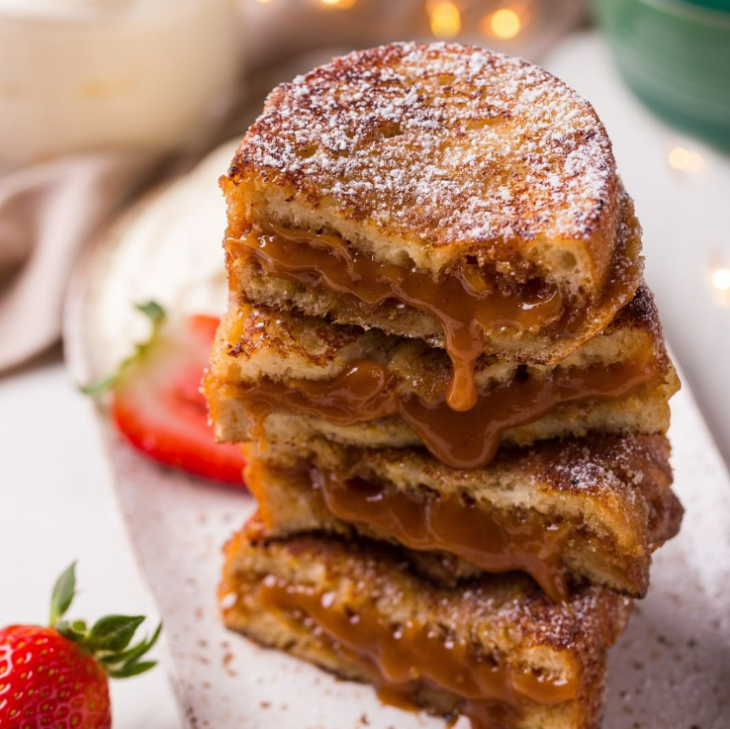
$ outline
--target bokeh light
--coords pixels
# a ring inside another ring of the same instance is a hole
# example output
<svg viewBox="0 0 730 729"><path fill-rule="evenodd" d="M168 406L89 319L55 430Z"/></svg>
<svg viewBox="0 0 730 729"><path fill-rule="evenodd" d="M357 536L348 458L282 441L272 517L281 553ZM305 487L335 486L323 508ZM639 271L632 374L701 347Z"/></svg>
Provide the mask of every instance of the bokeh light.
<svg viewBox="0 0 730 729"><path fill-rule="evenodd" d="M715 288L720 291L730 291L730 268L725 267L721 267L714 270L711 277L712 283Z"/></svg>
<svg viewBox="0 0 730 729"><path fill-rule="evenodd" d="M704 159L700 154L684 147L680 146L671 148L668 154L668 161L671 167L679 171L698 172L704 167Z"/></svg>
<svg viewBox="0 0 730 729"><path fill-rule="evenodd" d="M437 2L432 8L430 20L431 28L433 35L439 38L454 38L460 32L461 26L461 14L458 7L452 2L449 1Z"/></svg>
<svg viewBox="0 0 730 729"><path fill-rule="evenodd" d="M508 8L503 8L494 12L489 18L489 27L493 35L500 39L507 40L511 39L517 36L521 30L522 24L520 16L514 9Z"/></svg>
<svg viewBox="0 0 730 729"><path fill-rule="evenodd" d="M691 160L691 155L690 151L682 147L675 147L670 150L668 159L671 166L681 170L686 169L690 166Z"/></svg>

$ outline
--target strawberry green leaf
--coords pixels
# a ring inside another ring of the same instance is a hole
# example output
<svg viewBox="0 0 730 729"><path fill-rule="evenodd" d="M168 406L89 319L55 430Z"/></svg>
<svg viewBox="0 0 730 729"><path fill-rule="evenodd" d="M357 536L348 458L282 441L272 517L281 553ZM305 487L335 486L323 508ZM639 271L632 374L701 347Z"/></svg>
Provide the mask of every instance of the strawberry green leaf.
<svg viewBox="0 0 730 729"><path fill-rule="evenodd" d="M83 645L92 652L103 651L119 652L124 650L132 639L136 630L145 618L141 616L110 615L100 619L93 625Z"/></svg>
<svg viewBox="0 0 730 729"><path fill-rule="evenodd" d="M114 670L110 670L107 672L110 677L115 678L125 678L139 675L150 670L157 665L157 661L148 661L146 662L136 663L129 666L125 666L119 669Z"/></svg>
<svg viewBox="0 0 730 729"><path fill-rule="evenodd" d="M49 623L53 628L69 608L74 596L75 590L75 562L73 562L61 575L56 582L53 589L51 601L51 607Z"/></svg>
<svg viewBox="0 0 730 729"><path fill-rule="evenodd" d="M114 388L119 379L119 373L115 373L115 374L90 383L89 384L80 386L80 390L83 394L95 397L102 395Z"/></svg>
<svg viewBox="0 0 730 729"><path fill-rule="evenodd" d="M139 675L156 666L156 661L140 661L158 641L162 629L161 622L150 637L146 637L130 647L136 631L145 618L141 616L109 615L101 618L89 629L84 620L66 620L62 618L73 600L76 582L75 577L75 562L64 571L57 581L53 589L50 619L51 625L59 635L73 642L102 665L109 677L122 678Z"/></svg>
<svg viewBox="0 0 730 729"><path fill-rule="evenodd" d="M149 301L142 304L137 304L136 308L147 316L153 324L161 323L165 316L165 311L156 301Z"/></svg>
<svg viewBox="0 0 730 729"><path fill-rule="evenodd" d="M99 380L80 386L80 391L85 394L96 397L114 389L119 383L126 371L133 365L142 359L146 353L158 338L159 332L165 320L166 316L164 309L157 302L149 301L144 303L135 305L137 309L148 317L152 325L151 333L147 341L135 344L132 354L125 358L118 367L116 372Z"/></svg>
<svg viewBox="0 0 730 729"><path fill-rule="evenodd" d="M136 662L152 648L156 643L162 631L162 622L157 627L151 638L143 640L135 646L121 653L110 653L99 658L103 663L109 666L124 664L128 666Z"/></svg>

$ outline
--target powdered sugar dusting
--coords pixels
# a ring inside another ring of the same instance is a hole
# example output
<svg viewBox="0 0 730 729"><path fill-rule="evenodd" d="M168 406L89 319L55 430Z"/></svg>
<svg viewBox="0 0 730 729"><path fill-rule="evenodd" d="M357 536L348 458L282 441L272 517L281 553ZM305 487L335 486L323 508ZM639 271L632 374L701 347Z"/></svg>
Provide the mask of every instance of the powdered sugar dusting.
<svg viewBox="0 0 730 729"><path fill-rule="evenodd" d="M266 110L247 134L230 173L234 178L254 169L269 182L291 189L292 195L331 206L341 215L367 222L396 235L420 238L424 244L494 243L519 237L529 240L544 236L583 239L595 232L601 209L615 196L617 183L614 159L606 132L589 104L547 72L520 60L472 47L438 44L397 44L348 55L278 88L269 97Z"/></svg>
<svg viewBox="0 0 730 729"><path fill-rule="evenodd" d="M543 445L540 455L541 468L536 468L537 473L536 480L546 481L554 488L566 491L593 493L609 493L616 490L624 491L627 498L633 501L636 495L635 490L641 488L648 481L653 481L660 473L667 482L671 482L671 472L668 461L669 455L669 443L662 435L648 436L635 435L619 437L596 437L572 441L564 441L559 451L552 452L550 444Z"/></svg>

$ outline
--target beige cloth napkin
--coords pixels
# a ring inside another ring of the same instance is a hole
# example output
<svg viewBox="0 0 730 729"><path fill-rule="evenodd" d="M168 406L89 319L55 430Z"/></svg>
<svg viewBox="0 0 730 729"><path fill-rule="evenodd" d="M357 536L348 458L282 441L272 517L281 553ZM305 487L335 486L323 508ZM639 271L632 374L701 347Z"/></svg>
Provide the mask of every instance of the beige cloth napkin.
<svg viewBox="0 0 730 729"><path fill-rule="evenodd" d="M99 153L65 158L13 172L0 179L0 372L16 366L54 343L60 334L63 297L69 276L81 250L102 223L130 197L154 164L148 155L121 153Z"/></svg>

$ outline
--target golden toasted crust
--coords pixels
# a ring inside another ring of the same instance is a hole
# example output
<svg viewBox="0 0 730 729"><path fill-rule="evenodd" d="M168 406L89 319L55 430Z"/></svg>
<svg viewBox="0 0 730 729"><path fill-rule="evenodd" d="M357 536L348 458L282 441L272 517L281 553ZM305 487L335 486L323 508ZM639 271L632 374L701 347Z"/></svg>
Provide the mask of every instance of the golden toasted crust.
<svg viewBox="0 0 730 729"><path fill-rule="evenodd" d="M250 436L250 421L242 404L245 387L263 380L285 383L291 379L331 381L353 360L370 360L384 365L393 377L400 397L407 398L416 395L428 402L443 399L451 376L451 364L445 352L420 342L386 335L379 331L332 324L322 319L247 305L230 309L218 331L205 388L219 440L246 441ZM676 374L668 358L653 296L645 285L605 330L556 366L536 365L519 368L518 364L483 355L476 365L475 378L480 391L525 375L541 379L560 369L611 365L651 351L658 367L651 381L623 397L562 406L537 421L504 431L501 442L525 445L548 438L585 435L590 432L627 433L664 433L669 425L669 399L679 387ZM336 425L318 417L287 411L284 407L274 410L259 424L270 441L321 435L345 444L376 448L420 445L419 437L409 424L397 416L351 425Z"/></svg>
<svg viewBox="0 0 730 729"><path fill-rule="evenodd" d="M344 522L330 512L308 474L311 466L336 474L341 481L356 479L392 486L423 505L430 499L458 496L493 516L509 521L519 516L544 522L546 532L558 525L567 530L562 565L575 580L607 585L626 594L640 598L647 592L652 552L679 532L683 509L670 488L672 481L668 441L662 436L622 438L607 437L544 443L530 449L504 450L490 466L477 470L449 469L419 450L375 451L337 447L318 438L295 450L290 448L245 446L247 461L246 480L258 502L262 520L271 534L283 536L301 532L326 531L348 535L354 532L376 539L394 540L394 536L368 520ZM430 559L418 558L418 568L447 583L475 573L476 566L439 553Z"/></svg>
<svg viewBox="0 0 730 729"><path fill-rule="evenodd" d="M330 228L382 260L411 261L420 268L439 273L467 255L500 263L505 274L529 264L548 278L588 291L592 300L597 300L611 266L619 221L619 184L609 138L591 105L547 72L524 61L474 47L440 43L430 44L399 43L347 55L273 90L260 117L248 131L230 168L228 191L242 203L232 215L231 235L236 236L236 223L278 221L301 227Z"/></svg>
<svg viewBox="0 0 730 729"><path fill-rule="evenodd" d="M509 720L508 729L594 729L599 723L605 667L605 652L625 628L631 607L630 601L602 588L585 588L574 595L568 604L552 603L527 580L515 575L485 577L457 590L442 590L410 573L396 551L365 541L346 543L334 538L304 536L282 541L270 541L256 523L228 543L220 597L225 625L265 644L285 650L349 679L370 680L362 666L325 635L291 613L264 606L259 601L257 588L265 578L274 578L291 587L309 589L329 596L331 608L355 615L367 610L392 628L412 622L432 627L440 635L445 631L458 644L471 644L476 654L496 657L502 663L574 682L577 688L577 698L551 706L524 700L519 715ZM447 715L459 710L459 701L449 692L432 687L416 697L427 711Z"/></svg>

